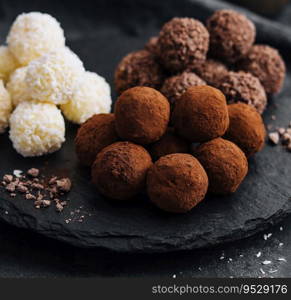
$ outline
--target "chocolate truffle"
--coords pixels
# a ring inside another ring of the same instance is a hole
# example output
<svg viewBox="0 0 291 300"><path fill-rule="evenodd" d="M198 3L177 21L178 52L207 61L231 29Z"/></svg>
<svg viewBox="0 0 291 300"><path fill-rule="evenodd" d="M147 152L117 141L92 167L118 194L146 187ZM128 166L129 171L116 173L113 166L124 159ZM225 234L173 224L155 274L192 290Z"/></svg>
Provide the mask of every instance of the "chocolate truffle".
<svg viewBox="0 0 291 300"><path fill-rule="evenodd" d="M286 73L286 69L285 64L282 58L277 50L273 48L266 45L254 45L247 54L242 60L239 64L239 66L241 69L251 73L259 79L264 87L266 92L271 94L279 92L282 88L284 80Z"/></svg>
<svg viewBox="0 0 291 300"><path fill-rule="evenodd" d="M179 153L177 154L172 154L161 157L149 170L147 178L147 190L150 198L153 203L160 208L168 212L179 213L184 213L190 210L204 199L208 186L208 180L206 172L196 158L195 158L189 154L183 154Z"/></svg>
<svg viewBox="0 0 291 300"><path fill-rule="evenodd" d="M202 86L190 87L180 98L175 105L172 117L173 126L178 134L192 142L204 142L223 135L227 129L229 124L228 111L225 96L217 89L206 85Z"/></svg>
<svg viewBox="0 0 291 300"><path fill-rule="evenodd" d="M91 166L95 159L97 154L105 147L119 140L115 128L115 119L114 114L95 114L84 123L81 126L78 130L75 140L75 150L79 160L82 165L87 166Z"/></svg>
<svg viewBox="0 0 291 300"><path fill-rule="evenodd" d="M233 143L221 138L217 138L197 147L194 151L194 155L199 161L205 169L209 179L209 192L214 194L223 195L235 192L248 172L248 163L245 155L241 149Z"/></svg>
<svg viewBox="0 0 291 300"><path fill-rule="evenodd" d="M230 124L228 129L225 135L225 139L230 140L242 149L247 157L249 157L259 151L264 147L266 133L264 124L261 115L252 107L246 104L242 103L238 103L234 104L228 105L229 116L230 120Z"/></svg>
<svg viewBox="0 0 291 300"><path fill-rule="evenodd" d="M204 63L195 69L195 72L204 80L210 85L215 87L219 86L223 77L227 74L228 70L225 64L216 60L212 59L207 59Z"/></svg>
<svg viewBox="0 0 291 300"><path fill-rule="evenodd" d="M159 57L163 65L170 71L182 71L188 68L191 68L201 64L205 60L209 45L209 34L206 28L200 21L190 18L174 18L162 26L157 43L158 47Z"/></svg>
<svg viewBox="0 0 291 300"><path fill-rule="evenodd" d="M155 55L157 54L157 47L158 37L156 36L154 36L150 38L147 43L146 43L144 48L148 51Z"/></svg>
<svg viewBox="0 0 291 300"><path fill-rule="evenodd" d="M162 137L160 140L154 143L149 147L149 151L153 159L153 160L157 160L161 157L169 154L178 153L188 153L190 150L190 143L180 137L176 135L175 134L173 129L172 128L168 128L167 132Z"/></svg>
<svg viewBox="0 0 291 300"><path fill-rule="evenodd" d="M153 88L145 87L134 87L123 92L119 97L115 105L116 128L118 134L122 139L131 141L140 144L149 144L159 140L161 136L165 133L169 121L170 113L170 106L168 100L159 92Z"/></svg>
<svg viewBox="0 0 291 300"><path fill-rule="evenodd" d="M115 71L114 77L114 81L116 89L119 94L129 88L136 86L147 86L155 88L159 88L161 86L164 77L162 68L157 62L153 54L146 50L141 50L130 53L123 58L118 65Z"/></svg>
<svg viewBox="0 0 291 300"><path fill-rule="evenodd" d="M108 146L98 153L95 161L92 166L92 180L100 193L107 197L118 200L123 200L130 199L141 191L145 186L147 172L152 163L149 153L141 146L128 142L117 142Z"/></svg>
<svg viewBox="0 0 291 300"><path fill-rule="evenodd" d="M236 61L248 52L254 42L256 33L254 24L245 16L237 12L230 10L217 10L212 16L208 18L207 22L207 28L209 32L210 36L210 50L212 55L232 63Z"/></svg>
<svg viewBox="0 0 291 300"><path fill-rule="evenodd" d="M161 89L161 91L168 99L169 100L172 107L177 99L191 86L206 85L206 84L207 83L194 73L192 72L184 71L183 73L170 77L165 80Z"/></svg>
<svg viewBox="0 0 291 300"><path fill-rule="evenodd" d="M252 106L261 114L262 114L266 107L267 103L267 97L265 91L258 78L253 76L252 74L240 71L241 72L228 72L226 76L223 79L219 87L226 97L228 103L243 102L248 104Z"/></svg>

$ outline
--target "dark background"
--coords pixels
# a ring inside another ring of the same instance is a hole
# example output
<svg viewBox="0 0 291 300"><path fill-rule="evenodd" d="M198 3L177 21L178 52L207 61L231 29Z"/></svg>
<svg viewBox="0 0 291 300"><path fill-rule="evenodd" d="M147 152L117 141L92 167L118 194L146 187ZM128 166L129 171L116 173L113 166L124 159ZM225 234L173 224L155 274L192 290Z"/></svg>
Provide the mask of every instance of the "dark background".
<svg viewBox="0 0 291 300"><path fill-rule="evenodd" d="M141 255L109 253L103 250L87 250L75 248L43 237L37 234L14 228L6 224L0 223L0 277L69 277L106 276L123 276L130 277L159 276L163 275L173 277L187 276L200 277L237 277L241 276L254 277L291 277L291 228L291 216L281 224L275 226L266 231L248 239L213 248L178 253ZM50 6L40 1L30 1L30 8L50 13L57 16L66 11L61 23L70 24L70 28L65 28L65 33L69 32L69 44L74 50L74 44L80 40L80 32L85 32L94 39L94 32L90 32L90 24L78 24L78 20L74 23L68 21L65 16L70 15L70 10L78 9L77 5L71 5L71 1L51 2ZM2 43L8 31L8 24L14 20L7 20L7 16L12 16L11 11L25 11L25 2L13 1L0 1L0 30ZM89 1L90 3L86 8L80 10L80 14L85 18L88 13L91 17L96 9L101 10L110 7L112 18L119 22L120 15L127 14L117 4L123 1ZM260 5L252 9L265 13L265 17L290 27L291 23L291 4L289 3L280 11L275 7L262 10ZM135 15L129 15L127 20L128 24L128 29L133 35L139 33L140 28L133 28L130 23L134 21ZM99 16L103 14L98 13L97 23L106 21L106 14L102 20ZM248 4L262 1L251 1L243 0L244 5ZM261 264L264 260L268 260L272 263L268 265ZM269 238L265 241L264 234L269 234ZM98 48L92 55L98 56ZM127 45L128 49L131 49L131 45ZM235 0L236 4L241 1ZM264 270L265 274L260 270Z"/></svg>

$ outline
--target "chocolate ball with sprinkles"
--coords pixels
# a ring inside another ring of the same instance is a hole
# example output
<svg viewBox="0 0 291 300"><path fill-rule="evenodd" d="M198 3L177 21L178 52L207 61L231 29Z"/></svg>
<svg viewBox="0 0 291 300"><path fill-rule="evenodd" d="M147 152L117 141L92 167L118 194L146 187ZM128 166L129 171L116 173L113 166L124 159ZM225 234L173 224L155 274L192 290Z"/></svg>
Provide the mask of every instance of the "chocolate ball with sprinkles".
<svg viewBox="0 0 291 300"><path fill-rule="evenodd" d="M210 51L212 55L219 58L231 63L235 62L243 56L247 54L253 44L255 40L256 33L256 29L253 23L244 15L232 10L224 9L222 10L218 10L211 16L207 20L207 28L209 32L210 36Z"/></svg>
<svg viewBox="0 0 291 300"><path fill-rule="evenodd" d="M249 73L244 72L240 71L241 72L228 72L226 76L222 80L219 89L223 92L227 99L228 103L243 102L252 106L261 114L262 114L266 107L267 103L267 97L265 91L258 78Z"/></svg>
<svg viewBox="0 0 291 300"><path fill-rule="evenodd" d="M164 78L164 72L162 68L155 58L154 54L146 50L141 50L130 53L122 58L115 71L114 76L114 82L116 90L119 94L132 87L139 86L146 86L154 88L160 88Z"/></svg>
<svg viewBox="0 0 291 300"><path fill-rule="evenodd" d="M166 69L172 72L177 72L196 67L205 61L209 45L209 34L206 28L200 21L190 18L173 18L163 26L159 34L157 45L158 57Z"/></svg>

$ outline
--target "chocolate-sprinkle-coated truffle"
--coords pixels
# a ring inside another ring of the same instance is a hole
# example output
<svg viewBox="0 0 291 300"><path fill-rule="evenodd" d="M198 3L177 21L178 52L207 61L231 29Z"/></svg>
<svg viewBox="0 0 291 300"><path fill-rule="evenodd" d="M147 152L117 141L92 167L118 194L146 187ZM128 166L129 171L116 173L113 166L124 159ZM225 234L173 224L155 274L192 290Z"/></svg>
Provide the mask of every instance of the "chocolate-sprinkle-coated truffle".
<svg viewBox="0 0 291 300"><path fill-rule="evenodd" d="M170 71L182 71L186 69L194 67L201 64L205 60L209 45L209 33L203 24L197 20L189 18L173 18L163 26L159 35L158 44L159 57L163 65Z"/></svg>
<svg viewBox="0 0 291 300"><path fill-rule="evenodd" d="M76 153L81 164L85 166L91 166L96 158L97 153L101 151L105 147L119 140L115 128L115 119L114 114L97 114L94 115L84 123L81 126L78 130L75 140L75 147Z"/></svg>
<svg viewBox="0 0 291 300"><path fill-rule="evenodd" d="M225 139L230 140L242 149L247 157L249 157L259 151L264 147L266 133L264 124L261 115L252 107L246 104L242 103L238 103L234 104L228 105L230 124L228 129L225 135Z"/></svg>
<svg viewBox="0 0 291 300"><path fill-rule="evenodd" d="M153 54L146 50L141 50L130 53L124 57L118 65L115 71L114 78L115 86L118 93L121 93L127 89L136 86L147 86L155 88L159 88L163 81L164 76L163 71L161 67L157 62Z"/></svg>
<svg viewBox="0 0 291 300"><path fill-rule="evenodd" d="M100 193L110 198L118 200L123 200L130 199L141 191L145 186L147 172L152 163L149 153L141 146L128 142L118 142L108 146L99 152L93 165L92 166L92 180Z"/></svg>
<svg viewBox="0 0 291 300"><path fill-rule="evenodd" d="M225 64L216 60L212 59L207 59L203 64L195 69L195 72L204 80L210 85L215 87L219 86L223 77L227 74L228 70L228 69Z"/></svg>
<svg viewBox="0 0 291 300"><path fill-rule="evenodd" d="M161 89L161 92L167 97L171 104L173 106L175 102L189 87L194 86L203 85L207 85L205 84L207 83L194 73L192 72L184 71L183 73L170 77L165 80Z"/></svg>
<svg viewBox="0 0 291 300"><path fill-rule="evenodd" d="M172 117L173 126L178 134L192 142L204 142L223 135L227 129L229 124L228 111L225 96L217 89L206 85L202 86L190 87L180 98L175 105Z"/></svg>
<svg viewBox="0 0 291 300"><path fill-rule="evenodd" d="M190 150L190 143L175 134L173 129L172 128L168 128L168 129L164 136L158 141L149 146L149 151L154 161L159 159L161 157L169 154L178 153L188 153Z"/></svg>
<svg viewBox="0 0 291 300"><path fill-rule="evenodd" d="M209 192L214 194L223 195L235 192L247 174L248 168L248 163L245 155L241 149L233 143L222 138L218 138L198 146L194 151L194 155L199 161L205 169L209 179Z"/></svg>
<svg viewBox="0 0 291 300"><path fill-rule="evenodd" d="M170 106L168 100L159 92L153 88L145 87L134 87L123 92L119 97L115 105L116 128L118 134L122 139L131 141L140 144L147 144L152 143L160 139L160 138L166 131L170 115Z"/></svg>
<svg viewBox="0 0 291 300"><path fill-rule="evenodd" d="M266 45L254 45L240 63L239 66L241 69L251 73L255 76L259 78L266 92L271 94L279 92L282 88L284 80L286 73L286 69L285 64L282 58L277 50L273 48Z"/></svg>
<svg viewBox="0 0 291 300"><path fill-rule="evenodd" d="M150 198L153 203L160 208L168 212L179 213L184 213L190 210L204 199L208 186L208 179L205 171L197 159L188 154L172 154L161 157L149 170L147 178L147 190Z"/></svg>
<svg viewBox="0 0 291 300"><path fill-rule="evenodd" d="M237 12L230 10L217 10L207 21L207 28L210 34L210 50L213 56L223 59L231 63L236 61L248 52L250 48L253 44L255 39L256 32L254 24L245 16Z"/></svg>
<svg viewBox="0 0 291 300"><path fill-rule="evenodd" d="M240 71L241 72L228 72L226 76L222 79L222 83L219 87L222 92L223 92L227 99L228 103L243 102L253 106L261 115L266 107L267 101L267 97L265 91L258 78L253 76L252 74Z"/></svg>
<svg viewBox="0 0 291 300"><path fill-rule="evenodd" d="M154 37L151 37L145 45L144 49L150 52L155 55L156 55L158 50L157 51L157 47L158 37L156 36L152 36Z"/></svg>

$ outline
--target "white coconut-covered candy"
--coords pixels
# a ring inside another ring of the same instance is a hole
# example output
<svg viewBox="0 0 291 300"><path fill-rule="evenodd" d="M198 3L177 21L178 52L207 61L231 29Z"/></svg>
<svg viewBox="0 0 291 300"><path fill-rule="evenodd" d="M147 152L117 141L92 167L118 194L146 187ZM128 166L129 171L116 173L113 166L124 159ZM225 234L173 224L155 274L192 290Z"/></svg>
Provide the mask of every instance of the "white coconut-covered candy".
<svg viewBox="0 0 291 300"><path fill-rule="evenodd" d="M29 62L50 51L59 49L65 46L65 39L63 30L56 19L48 14L38 12L22 13L18 16L12 25L7 38L7 41L9 49L21 65L27 65Z"/></svg>
<svg viewBox="0 0 291 300"><path fill-rule="evenodd" d="M62 50L50 52L33 61L28 65L25 80L30 97L39 101L50 102L58 105L67 103L72 97L73 93L83 74L85 72L83 64L76 54L67 48L60 49Z"/></svg>
<svg viewBox="0 0 291 300"><path fill-rule="evenodd" d="M13 112L10 118L10 138L16 151L25 157L40 156L49 153L51 153L59 149L65 140L65 126L64 119L59 109L54 104L31 101L21 102Z"/></svg>
<svg viewBox="0 0 291 300"><path fill-rule="evenodd" d="M0 79L4 80L5 82L9 77L9 76L19 65L15 58L14 57L9 50L7 46L0 46Z"/></svg>
<svg viewBox="0 0 291 300"><path fill-rule="evenodd" d="M9 94L5 88L2 80L0 80L0 133L3 133L7 127L9 122L9 118L12 110L12 106L11 99Z"/></svg>
<svg viewBox="0 0 291 300"><path fill-rule="evenodd" d="M27 91L25 79L27 67L23 67L16 69L10 76L9 80L7 83L7 89L10 94L13 106L16 107L20 102L25 101L30 99L30 97Z"/></svg>
<svg viewBox="0 0 291 300"><path fill-rule="evenodd" d="M106 113L110 112L111 102L112 104L110 87L104 78L95 73L86 71L84 74L70 101L67 103L61 106L62 111L66 118L71 121L78 124L82 124L93 115L101 113Z"/></svg>

